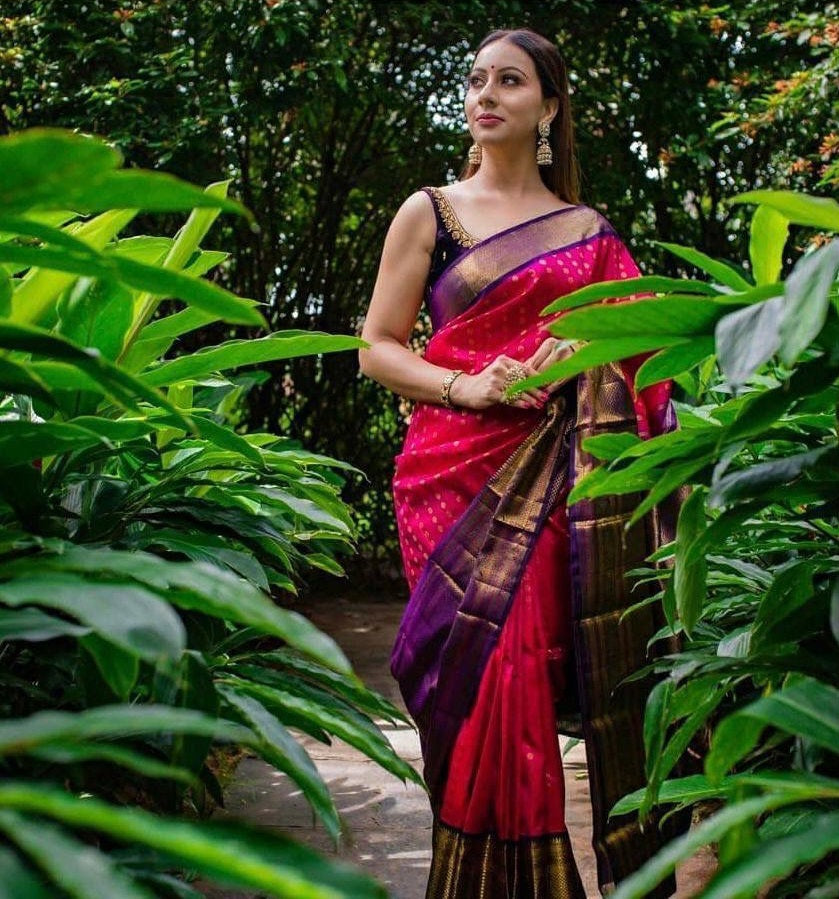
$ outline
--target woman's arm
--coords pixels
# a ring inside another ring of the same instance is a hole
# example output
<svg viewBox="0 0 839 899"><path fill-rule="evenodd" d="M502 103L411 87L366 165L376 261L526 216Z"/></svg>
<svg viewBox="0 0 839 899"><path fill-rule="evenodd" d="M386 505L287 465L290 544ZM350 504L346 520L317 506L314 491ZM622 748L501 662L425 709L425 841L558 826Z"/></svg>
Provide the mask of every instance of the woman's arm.
<svg viewBox="0 0 839 899"><path fill-rule="evenodd" d="M361 336L371 346L358 352L361 372L402 396L428 403L442 403L441 392L444 378L452 370L429 363L408 348L407 343L421 307L436 237L436 221L430 200L423 192L416 192L405 201L392 221L384 245L378 275ZM504 376L516 361L506 356L499 356L479 373L460 375L451 385L450 398L453 405L476 409L482 409L500 402L505 394ZM520 395L513 405L532 408L538 401L536 393Z"/></svg>

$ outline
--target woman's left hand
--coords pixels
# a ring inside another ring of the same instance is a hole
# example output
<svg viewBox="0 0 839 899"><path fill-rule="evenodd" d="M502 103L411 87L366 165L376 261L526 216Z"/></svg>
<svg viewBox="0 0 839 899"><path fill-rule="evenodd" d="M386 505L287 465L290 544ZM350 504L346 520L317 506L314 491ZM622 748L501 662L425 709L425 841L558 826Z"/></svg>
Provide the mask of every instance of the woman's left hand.
<svg viewBox="0 0 839 899"><path fill-rule="evenodd" d="M540 345L530 358L524 361L524 365L540 373L553 365L570 357L576 349L553 337L548 337ZM552 394L569 379L562 379L543 385L542 389Z"/></svg>

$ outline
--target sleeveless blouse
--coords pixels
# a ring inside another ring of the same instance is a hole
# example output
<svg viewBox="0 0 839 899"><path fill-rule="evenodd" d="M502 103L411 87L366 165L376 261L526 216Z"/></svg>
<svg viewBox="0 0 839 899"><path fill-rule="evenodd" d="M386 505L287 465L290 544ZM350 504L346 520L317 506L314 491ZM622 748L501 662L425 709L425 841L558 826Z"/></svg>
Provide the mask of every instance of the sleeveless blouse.
<svg viewBox="0 0 839 899"><path fill-rule="evenodd" d="M446 196L438 187L427 187L421 188L430 198L433 206L437 223L436 238L426 285L426 300L430 294L436 282L445 269L467 249L476 244L477 240L469 234L460 222Z"/></svg>

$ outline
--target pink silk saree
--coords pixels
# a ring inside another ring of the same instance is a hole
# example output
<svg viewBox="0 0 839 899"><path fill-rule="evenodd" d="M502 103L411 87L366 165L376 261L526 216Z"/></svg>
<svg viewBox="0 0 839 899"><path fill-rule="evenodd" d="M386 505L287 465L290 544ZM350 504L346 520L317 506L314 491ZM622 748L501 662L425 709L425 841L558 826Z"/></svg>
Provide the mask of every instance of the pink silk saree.
<svg viewBox="0 0 839 899"><path fill-rule="evenodd" d="M625 534L623 528L634 506L633 497L609 497L565 507L569 487L594 464L580 446L590 434L634 428L645 437L673 426L668 384L635 393L631 385L637 362L587 372L563 388L542 411L499 406L479 412L418 403L396 466L393 489L402 553L411 595L393 648L392 670L419 730L434 819L433 858L427 896L432 899L585 897L565 826L563 773L556 726L556 705L570 700L582 715L594 816L594 844L600 885L619 882L657 850L663 840L655 819L642 832L631 818L606 819L616 799L644 784L642 725L645 684L617 685L646 661L646 642L660 624L650 606L620 622L620 613L631 601L623 573L653 551L667 518L657 513ZM428 362L475 373L500 354L526 360L549 334L541 311L551 300L592 282L634 277L639 270L607 220L587 206L572 206L541 216L476 243L448 265L434 285L429 302L434 333L425 351ZM652 895L671 895L672 880ZM668 836L684 823L672 819Z"/></svg>

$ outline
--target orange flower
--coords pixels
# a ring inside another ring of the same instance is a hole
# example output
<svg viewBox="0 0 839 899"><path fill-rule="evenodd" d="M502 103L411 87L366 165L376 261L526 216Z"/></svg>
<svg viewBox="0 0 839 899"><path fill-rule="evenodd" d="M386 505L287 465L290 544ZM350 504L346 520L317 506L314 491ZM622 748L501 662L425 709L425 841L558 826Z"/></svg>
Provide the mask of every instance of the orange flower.
<svg viewBox="0 0 839 899"><path fill-rule="evenodd" d="M835 153L839 151L839 133L832 132L826 136L819 147L819 153L823 159L827 159Z"/></svg>

